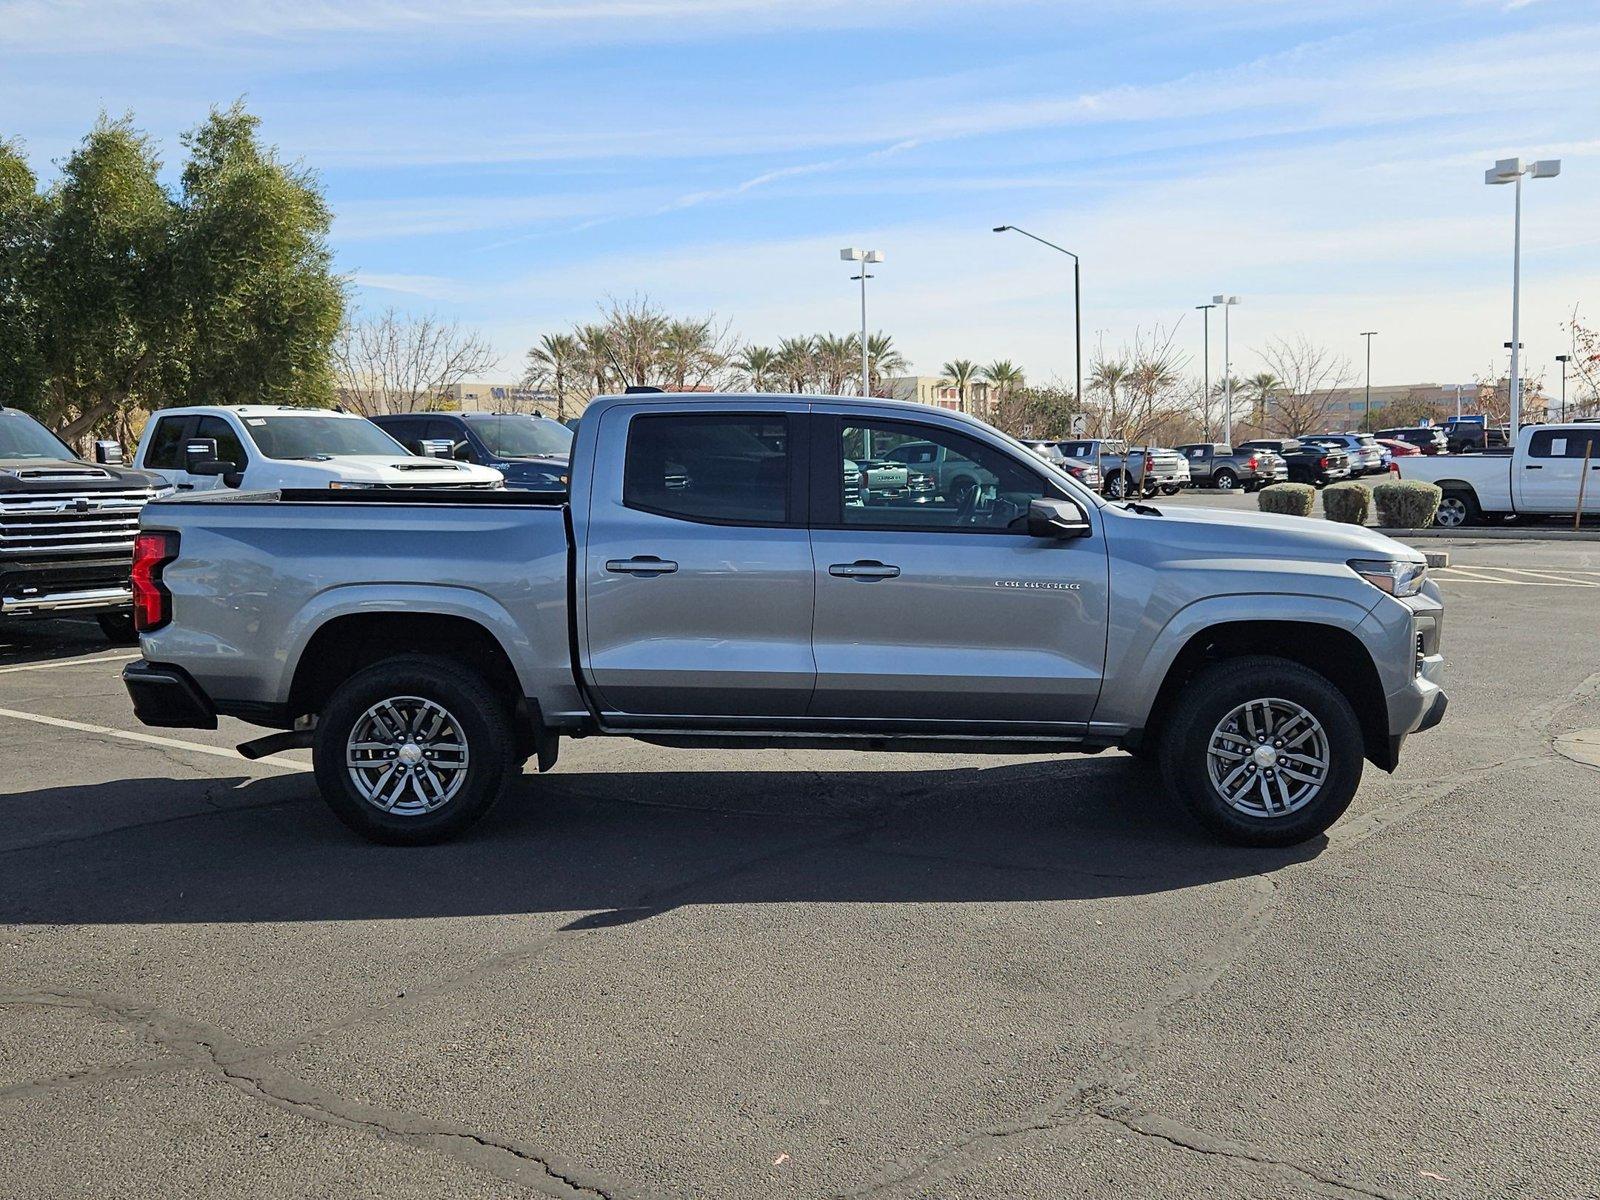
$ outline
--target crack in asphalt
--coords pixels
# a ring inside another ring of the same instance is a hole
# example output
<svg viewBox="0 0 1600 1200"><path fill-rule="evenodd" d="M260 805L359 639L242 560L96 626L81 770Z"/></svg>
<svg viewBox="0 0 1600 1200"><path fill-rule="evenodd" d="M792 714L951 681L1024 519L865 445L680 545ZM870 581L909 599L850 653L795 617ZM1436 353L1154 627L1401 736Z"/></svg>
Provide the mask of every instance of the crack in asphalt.
<svg viewBox="0 0 1600 1200"><path fill-rule="evenodd" d="M558 1200L586 1197L620 1200L630 1195L587 1171L553 1156L436 1119L347 1100L279 1069L253 1064L257 1050L223 1031L173 1013L107 993L62 989L0 995L0 1007L68 1008L97 1013L142 1036L169 1052L165 1072L196 1070L229 1084L244 1094L318 1123L375 1133L382 1138L443 1153L505 1181L531 1189ZM94 1073L72 1073L6 1090L6 1100L38 1094L37 1089L97 1077ZM142 1073L158 1074L153 1061ZM530 1179L528 1168L537 1168L539 1175ZM107 1068L97 1074L114 1073L118 1068Z"/></svg>

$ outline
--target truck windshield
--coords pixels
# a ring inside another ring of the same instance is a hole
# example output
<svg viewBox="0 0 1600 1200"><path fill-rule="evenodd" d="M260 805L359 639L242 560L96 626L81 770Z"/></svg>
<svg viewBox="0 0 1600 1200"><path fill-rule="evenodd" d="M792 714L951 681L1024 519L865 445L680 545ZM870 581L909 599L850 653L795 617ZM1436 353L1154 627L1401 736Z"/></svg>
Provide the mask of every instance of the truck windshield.
<svg viewBox="0 0 1600 1200"><path fill-rule="evenodd" d="M377 426L364 419L315 415L276 415L261 417L247 416L242 419L247 431L265 457L275 459L300 459L326 456L395 455L410 457L410 452Z"/></svg>
<svg viewBox="0 0 1600 1200"><path fill-rule="evenodd" d="M508 458L570 455L574 435L570 429L556 421L525 415L509 415L470 419L471 428L476 431L489 451L496 456Z"/></svg>
<svg viewBox="0 0 1600 1200"><path fill-rule="evenodd" d="M1058 444L1057 448L1065 457L1084 458L1093 456L1094 443L1090 441L1063 441Z"/></svg>
<svg viewBox="0 0 1600 1200"><path fill-rule="evenodd" d="M0 412L0 460L71 460L76 457L64 444L33 418L17 412Z"/></svg>

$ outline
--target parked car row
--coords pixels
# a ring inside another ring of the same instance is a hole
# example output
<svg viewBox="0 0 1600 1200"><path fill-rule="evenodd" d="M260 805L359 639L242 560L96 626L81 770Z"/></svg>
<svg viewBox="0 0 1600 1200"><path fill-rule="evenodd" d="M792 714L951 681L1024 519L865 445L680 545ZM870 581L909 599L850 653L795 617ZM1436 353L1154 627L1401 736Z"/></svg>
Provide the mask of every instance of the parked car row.
<svg viewBox="0 0 1600 1200"><path fill-rule="evenodd" d="M135 641L131 564L140 511L153 498L226 489L274 491L408 489L491 490L505 488L565 490L573 431L561 423L531 414L427 413L368 418L330 409L245 405L161 409L149 420L129 465L115 441L97 442L94 462L79 460L67 445L27 414L0 407L0 617L93 616L114 642Z"/></svg>

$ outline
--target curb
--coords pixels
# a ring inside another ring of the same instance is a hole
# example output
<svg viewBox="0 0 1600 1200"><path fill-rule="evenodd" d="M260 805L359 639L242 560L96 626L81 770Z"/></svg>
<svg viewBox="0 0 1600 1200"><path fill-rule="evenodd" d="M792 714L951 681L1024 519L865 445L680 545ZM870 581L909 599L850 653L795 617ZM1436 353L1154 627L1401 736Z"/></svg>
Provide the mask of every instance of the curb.
<svg viewBox="0 0 1600 1200"><path fill-rule="evenodd" d="M1373 527L1376 531L1397 540L1428 539L1438 538L1462 541L1485 540L1516 541L1600 541L1600 526L1577 529L1520 527L1469 527L1450 530L1437 528L1416 529Z"/></svg>

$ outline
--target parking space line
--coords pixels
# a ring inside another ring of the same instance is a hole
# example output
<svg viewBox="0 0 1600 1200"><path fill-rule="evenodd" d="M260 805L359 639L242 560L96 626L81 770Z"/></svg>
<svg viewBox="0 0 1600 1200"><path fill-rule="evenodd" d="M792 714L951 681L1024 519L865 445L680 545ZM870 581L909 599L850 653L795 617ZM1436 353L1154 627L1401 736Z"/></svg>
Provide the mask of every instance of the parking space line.
<svg viewBox="0 0 1600 1200"><path fill-rule="evenodd" d="M1541 570L1507 567L1495 567L1494 570L1512 574L1525 575L1537 578L1556 580L1568 583L1574 583L1584 586L1600 587L1600 582L1584 579L1575 579L1571 577L1578 572L1564 572L1560 574L1556 574L1549 570Z"/></svg>
<svg viewBox="0 0 1600 1200"><path fill-rule="evenodd" d="M132 654L115 654L95 656L84 656L0 667L0 674L29 671L105 662L119 662L140 658L138 653Z"/></svg>
<svg viewBox="0 0 1600 1200"><path fill-rule="evenodd" d="M230 749L182 740L13 710L0 707L0 717L86 733L143 744L153 745L227 759L241 767L251 762ZM277 755L270 755L253 761L257 765L265 765L287 770L306 772L312 769L310 765Z"/></svg>
<svg viewBox="0 0 1600 1200"><path fill-rule="evenodd" d="M1487 572L1486 568L1468 568L1460 566L1453 566L1432 571L1432 576L1447 582L1465 582L1489 584L1503 586L1554 587L1592 588L1600 585L1590 581L1570 580L1559 582L1551 580L1512 579L1497 575L1476 572Z"/></svg>

